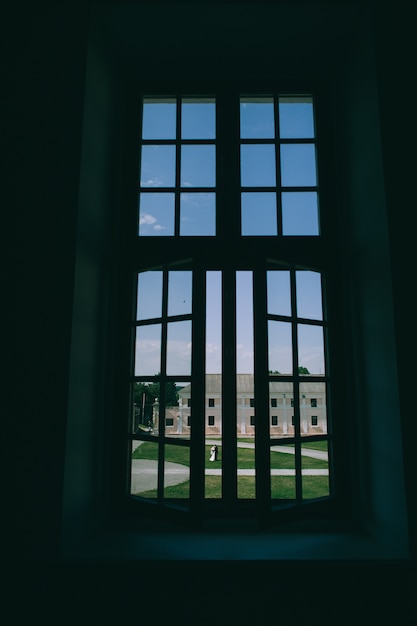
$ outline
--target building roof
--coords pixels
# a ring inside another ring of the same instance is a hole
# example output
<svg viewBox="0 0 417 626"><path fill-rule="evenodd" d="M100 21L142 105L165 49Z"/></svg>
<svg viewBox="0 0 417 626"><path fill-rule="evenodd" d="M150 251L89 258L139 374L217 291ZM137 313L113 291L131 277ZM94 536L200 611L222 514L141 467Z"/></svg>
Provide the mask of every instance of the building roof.
<svg viewBox="0 0 417 626"><path fill-rule="evenodd" d="M254 374L237 374L237 394L254 394ZM206 396L217 395L221 394L222 374L206 374ZM292 394L294 385L290 382L278 381L270 381L270 391L273 393L287 393ZM317 382L300 382L302 392L310 393L317 392L318 394L323 393L323 383ZM188 384L179 390L179 397L190 397L191 393L191 385Z"/></svg>

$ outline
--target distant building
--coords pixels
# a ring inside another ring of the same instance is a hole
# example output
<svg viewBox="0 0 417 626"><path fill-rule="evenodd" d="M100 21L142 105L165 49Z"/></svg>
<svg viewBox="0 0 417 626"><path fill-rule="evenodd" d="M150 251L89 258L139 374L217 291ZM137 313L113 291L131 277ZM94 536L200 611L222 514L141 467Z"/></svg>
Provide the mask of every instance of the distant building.
<svg viewBox="0 0 417 626"><path fill-rule="evenodd" d="M325 382L301 382L300 387L300 426L302 435L327 434L327 423L325 389ZM269 412L270 432L271 436L294 436L294 408L293 385L289 382L277 382L269 383L270 392L269 397ZM253 436L255 431L254 378L252 374L237 374L237 436ZM165 418L165 429L167 435L179 435L185 437L190 436L192 419L191 410L191 385L187 385L179 390L179 405L175 407L166 407ZM205 429L206 435L220 435L222 431L222 407L221 374L207 374L206 379L206 390ZM159 405L155 403L153 416L154 428L159 424Z"/></svg>

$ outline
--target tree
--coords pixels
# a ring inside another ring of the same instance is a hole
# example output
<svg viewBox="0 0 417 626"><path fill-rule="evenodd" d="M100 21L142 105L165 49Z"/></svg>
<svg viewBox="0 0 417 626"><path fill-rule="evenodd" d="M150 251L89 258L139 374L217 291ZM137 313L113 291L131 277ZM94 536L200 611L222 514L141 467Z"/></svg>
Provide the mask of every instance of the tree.
<svg viewBox="0 0 417 626"><path fill-rule="evenodd" d="M153 405L160 396L160 382L150 383L145 383L137 382L134 386L133 401L138 407L149 406ZM175 382L167 381L165 385L165 402L166 406L178 406L178 393Z"/></svg>
<svg viewBox="0 0 417 626"><path fill-rule="evenodd" d="M304 366L299 366L298 369L298 373L302 375L310 374L309 370ZM274 375L279 375L282 373L277 370L269 370L268 373Z"/></svg>

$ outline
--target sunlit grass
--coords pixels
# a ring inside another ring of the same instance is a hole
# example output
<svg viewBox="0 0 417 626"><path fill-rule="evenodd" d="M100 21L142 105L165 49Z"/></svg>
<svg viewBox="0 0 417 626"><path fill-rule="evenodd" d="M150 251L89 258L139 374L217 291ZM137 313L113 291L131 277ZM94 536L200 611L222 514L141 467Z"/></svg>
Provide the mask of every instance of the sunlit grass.
<svg viewBox="0 0 417 626"><path fill-rule="evenodd" d="M328 450L328 445L327 441L322 441L306 442L302 441L302 447L305 448L327 452Z"/></svg>
<svg viewBox="0 0 417 626"><path fill-rule="evenodd" d="M189 448L183 446L167 445L165 452L165 461L189 466ZM294 455L289 453L283 453L271 451L270 455L271 469L294 469ZM158 460L158 447L153 443L144 442L132 453L132 459L139 459ZM237 448L237 463L238 469L253 469L255 466L255 458L254 449L247 448ZM328 463L324 460L316 459L305 456L303 458L303 469L327 469ZM221 469L222 465L222 446L218 447L219 452L217 461L209 462L210 446L205 446L206 469Z"/></svg>
<svg viewBox="0 0 417 626"><path fill-rule="evenodd" d="M329 496L329 485L327 476L304 476L302 479L303 499L312 499ZM295 477L283 476L271 476L271 498L274 500L284 499L289 500L295 499ZM255 477L240 476L238 479L238 497L242 499L255 499ZM221 498L221 476L205 476L205 499L217 499ZM166 498L182 498L187 499L189 496L189 480L180 484L174 486L166 487L164 493ZM156 498L157 494L155 489L136 494L151 499Z"/></svg>
<svg viewBox="0 0 417 626"><path fill-rule="evenodd" d="M312 499L329 495L328 476L303 476L303 499ZM271 499L295 499L295 477L289 476L271 476ZM167 445L165 452L165 461L189 466L189 448L183 446ZM271 469L295 469L295 464L294 454L271 451L270 456ZM252 499L256 497L254 476L238 476L238 497L242 499ZM144 442L132 454L132 459L158 460L158 446L153 443ZM253 469L255 465L254 448L237 448L237 463L238 469ZM221 486L222 478L218 476L205 476L205 497L215 499L221 498ZM189 498L189 480L177 485L166 487L164 492L165 498ZM302 469L328 469L327 461L302 456ZM205 447L206 463L206 469L222 469L222 446L217 447L219 451L217 461L209 462L210 446ZM327 442L314 442L307 446L316 449L327 450ZM149 498L156 498L157 494L156 490L150 490L136 495Z"/></svg>

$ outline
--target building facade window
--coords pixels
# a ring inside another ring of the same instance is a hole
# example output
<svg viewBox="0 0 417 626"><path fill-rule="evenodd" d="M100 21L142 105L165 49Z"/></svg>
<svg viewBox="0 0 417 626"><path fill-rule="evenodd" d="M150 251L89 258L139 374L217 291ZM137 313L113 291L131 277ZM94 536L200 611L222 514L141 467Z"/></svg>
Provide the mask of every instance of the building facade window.
<svg viewBox="0 0 417 626"><path fill-rule="evenodd" d="M317 406L317 399L315 398L311 398L310 403L311 407L316 408Z"/></svg>
<svg viewBox="0 0 417 626"><path fill-rule="evenodd" d="M333 259L323 233L324 213L319 196L320 164L314 96L273 91L267 95L226 89L195 96L174 93L168 96L149 91L141 97L138 154L138 192L135 213L136 227L131 239L135 310L131 338L133 349L130 382L133 391L140 384L146 397L148 431L136 417L127 437L147 443L130 453L132 468L128 497L144 505L150 500L168 509L172 506L200 519L223 507L239 515L254 508L260 517L272 520L291 504L298 511L310 500L327 501L336 494L329 451L332 445L332 414L329 402L327 275ZM326 479L303 481L302 471L310 463L305 453L309 434L304 395L312 393L323 399L322 431L313 435L322 441ZM218 480L205 473L206 449L215 433L220 450L221 468ZM283 444L292 446L295 480L279 480L274 470L286 461L274 447ZM189 470L189 476L173 489L166 462L174 458ZM136 467L145 454L156 461L153 492ZM247 439L255 475L247 476L240 451ZM278 409L270 418L269 407ZM190 418L191 397L193 409L192 425Z"/></svg>
<svg viewBox="0 0 417 626"><path fill-rule="evenodd" d="M314 415L312 416L311 417L311 425L315 427L318 426L318 416Z"/></svg>

